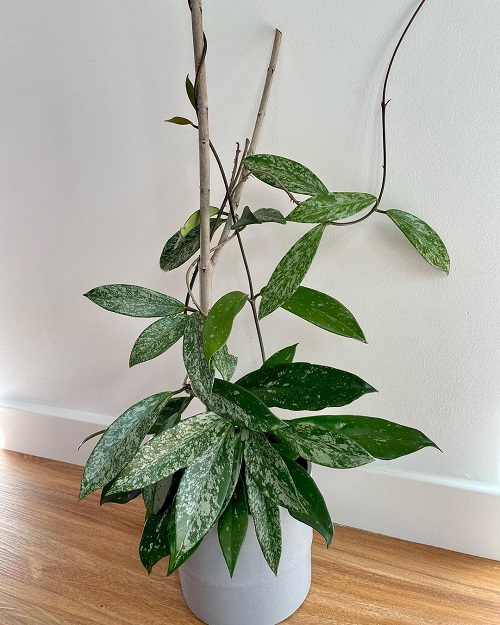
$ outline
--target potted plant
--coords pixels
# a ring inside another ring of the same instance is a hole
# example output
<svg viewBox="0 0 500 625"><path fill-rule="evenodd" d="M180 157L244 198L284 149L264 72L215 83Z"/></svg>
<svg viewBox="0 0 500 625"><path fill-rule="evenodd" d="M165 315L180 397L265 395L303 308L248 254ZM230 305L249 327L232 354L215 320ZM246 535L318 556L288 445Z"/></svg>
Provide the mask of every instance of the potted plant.
<svg viewBox="0 0 500 625"><path fill-rule="evenodd" d="M439 236L422 220L403 211L381 209L387 170L386 131L386 89L393 61L407 30L426 0L421 1L399 40L385 76L381 107L383 135L383 177L379 194L331 191L309 168L281 156L255 153L278 55L281 33L276 31L270 66L252 139L236 149L232 174L227 175L209 135L205 66L207 43L203 30L201 0L189 2L191 12L196 72L194 84L187 77L186 92L196 112L196 122L178 116L166 121L196 128L199 136L200 207L167 242L160 256L160 268L170 272L191 260L186 274L187 294L185 301L135 285L117 284L94 288L85 295L102 308L124 315L157 319L138 336L129 359L132 366L159 356L182 338L186 376L175 391L162 391L133 405L105 430L88 459L82 477L80 498L102 487L101 502L125 503L142 494L146 512L139 557L149 573L161 559L169 557L168 575L180 568L184 595L190 608L209 625L273 625L290 615L304 600L310 585L310 552L312 529L317 530L329 545L334 535L328 508L310 473L310 462L338 469L358 467L378 459L390 460L435 444L420 431L379 418L347 415L312 416L282 420L271 411L274 406L291 411L315 411L347 405L375 388L354 374L328 366L295 361L296 344L286 346L267 359L259 320L281 308L331 333L364 342L364 334L352 313L332 296L301 285L327 228L355 224L376 214L391 219L426 261L448 274L449 256ZM291 225L296 222L310 224L310 228L280 260L267 284L256 293L243 242L244 229L268 223ZM236 316L248 307L254 319L262 360L261 366L231 382L238 362L226 346ZM225 246L233 241L239 246L249 283L242 290L229 292L212 305L211 292L213 270ZM286 216L274 208L239 209L243 187L250 174L287 194L295 206ZM219 207L210 206L210 156L214 156L227 192ZM197 415L182 418L194 397L206 407ZM193 292L197 277L200 285L199 296Z"/></svg>

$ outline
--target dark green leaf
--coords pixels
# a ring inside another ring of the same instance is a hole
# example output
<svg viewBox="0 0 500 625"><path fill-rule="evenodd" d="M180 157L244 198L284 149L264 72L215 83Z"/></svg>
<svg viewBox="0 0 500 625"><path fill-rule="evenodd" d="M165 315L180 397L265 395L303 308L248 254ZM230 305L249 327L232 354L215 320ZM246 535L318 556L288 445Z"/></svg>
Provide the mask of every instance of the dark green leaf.
<svg viewBox="0 0 500 625"><path fill-rule="evenodd" d="M248 206L245 205L241 218L231 226L231 230L242 228L248 225L272 222L282 224L286 224L286 220L280 211L270 208L263 208L259 209L254 212L251 211Z"/></svg>
<svg viewBox="0 0 500 625"><path fill-rule="evenodd" d="M81 482L80 500L98 488L103 486L115 478L122 469L134 456L142 441L161 411L172 395L172 393L164 392L149 397L132 406L109 426L102 436L90 455L85 466ZM117 489L113 492L124 492L129 491L140 486L132 486Z"/></svg>
<svg viewBox="0 0 500 625"><path fill-rule="evenodd" d="M278 436L282 440L304 458L312 462L333 468L342 469L353 468L373 462L374 458L354 440L344 435L337 433L315 424L306 422L298 423L291 421L289 427Z"/></svg>
<svg viewBox="0 0 500 625"><path fill-rule="evenodd" d="M111 482L104 486L101 493L100 501L100 505L107 503L125 504L131 501L140 495L141 491L138 489L132 491L110 494L108 494L112 486L113 482Z"/></svg>
<svg viewBox="0 0 500 625"><path fill-rule="evenodd" d="M205 321L203 332L203 338L204 352L208 363L211 358L226 342L229 337L235 317L242 309L248 300L248 296L244 293L240 291L233 291L221 297L211 308Z"/></svg>
<svg viewBox="0 0 500 625"><path fill-rule="evenodd" d="M169 541L169 524L171 511L168 510L161 514L151 514L147 519L144 526L139 548L140 559L143 565L150 574L154 566L162 559L170 554Z"/></svg>
<svg viewBox="0 0 500 625"><path fill-rule="evenodd" d="M195 96L194 91L194 87L189 77L189 75L187 75L185 83L186 92L188 96L189 100L192 105L194 109L196 109Z"/></svg>
<svg viewBox="0 0 500 625"><path fill-rule="evenodd" d="M177 125L190 125L194 127L194 128L198 128L197 127L193 122L186 118L178 116L176 116L169 119L165 120L166 122L173 123Z"/></svg>
<svg viewBox="0 0 500 625"><path fill-rule="evenodd" d="M92 439L103 434L106 430L105 429L97 432L95 432L89 435L82 441L78 447L78 450L87 442Z"/></svg>
<svg viewBox="0 0 500 625"><path fill-rule="evenodd" d="M328 190L325 186L313 172L299 163L289 159L278 156L267 154L260 154L247 157L244 162L245 167L259 179L267 184L277 188L283 188L292 193L297 193L307 195L316 195L322 193L328 193Z"/></svg>
<svg viewBox="0 0 500 625"><path fill-rule="evenodd" d="M152 359L162 354L175 344L182 336L188 319L187 315L181 313L160 319L149 326L142 332L136 341L131 352L129 363L130 368L135 365Z"/></svg>
<svg viewBox="0 0 500 625"><path fill-rule="evenodd" d="M197 549L201 545L202 539L196 545L182 555L179 554L176 560L170 557L167 575L168 576L172 575ZM170 553L175 553L176 537L175 510L175 505L170 515L169 530L169 549Z"/></svg>
<svg viewBox="0 0 500 625"><path fill-rule="evenodd" d="M274 365L290 363L293 361L298 343L293 345L286 347L280 350L267 359L261 367L275 366Z"/></svg>
<svg viewBox="0 0 500 625"><path fill-rule="evenodd" d="M199 313L194 313L190 317L184 333L183 354L185 367L188 374L193 391L202 402L206 404L211 394L215 374L213 364L207 364L204 353L203 339L204 327L204 317Z"/></svg>
<svg viewBox="0 0 500 625"><path fill-rule="evenodd" d="M293 295L281 306L286 310L321 328L338 335L366 342L364 334L356 320L350 311L338 301L328 295L310 288L299 286Z"/></svg>
<svg viewBox="0 0 500 625"><path fill-rule="evenodd" d="M297 241L281 260L273 272L267 286L261 290L262 297L259 310L259 318L261 319L268 315L287 301L300 285L306 274L316 253L326 225L318 225Z"/></svg>
<svg viewBox="0 0 500 625"><path fill-rule="evenodd" d="M145 288L133 285L119 284L111 284L95 288L83 295L96 304L107 310L124 315L135 317L163 317L180 313L184 311L184 305L176 299L164 294Z"/></svg>
<svg viewBox="0 0 500 625"><path fill-rule="evenodd" d="M439 236L430 226L420 219L410 214L400 210L393 209L386 211L387 216L393 221L419 253L427 262L436 268L448 274L450 269L450 259L446 248L443 242Z"/></svg>
<svg viewBox="0 0 500 625"><path fill-rule="evenodd" d="M237 357L229 353L226 345L224 345L212 356L212 362L223 378L225 380L229 381L233 376L237 367L238 359Z"/></svg>
<svg viewBox="0 0 500 625"><path fill-rule="evenodd" d="M241 476L234 492L218 523L218 532L219 542L231 577L233 576L237 561L240 552L246 536L248 525L248 507L244 483Z"/></svg>
<svg viewBox="0 0 500 625"><path fill-rule="evenodd" d="M317 195L299 204L287 217L287 221L291 221L305 223L326 223L350 217L378 201L376 197L372 195L364 193L338 192L331 192Z"/></svg>
<svg viewBox="0 0 500 625"><path fill-rule="evenodd" d="M180 231L180 235L184 238L197 226L199 226L200 222L200 209L192 213L181 228ZM209 206L209 212L211 217L218 214L220 208Z"/></svg>
<svg viewBox="0 0 500 625"><path fill-rule="evenodd" d="M165 271L169 271L182 265L194 255L199 250L200 244L200 228L197 226L189 232L185 238L180 236L178 231L167 241L162 251L160 259L160 268ZM216 228L216 223L218 228L223 223L220 219L218 224L216 218L211 218L211 229L212 235Z"/></svg>
<svg viewBox="0 0 500 625"><path fill-rule="evenodd" d="M280 510L278 506L266 497L264 495L249 474L246 471L245 478L249 510L252 515L258 541L265 559L272 571L277 575L282 549L282 539Z"/></svg>
<svg viewBox="0 0 500 625"><path fill-rule="evenodd" d="M142 492L145 505L148 512L155 515L159 513L166 501L168 495L173 483L173 475L164 478L154 484L143 487Z"/></svg>
<svg viewBox="0 0 500 625"><path fill-rule="evenodd" d="M308 472L293 460L285 455L283 459L287 467L294 482L296 488L306 503L306 511L301 511L289 510L290 514L296 519L317 530L325 539L327 546L330 546L334 532L332 521L324 499L315 482Z"/></svg>
<svg viewBox="0 0 500 625"><path fill-rule="evenodd" d="M163 429L167 429L176 425L180 420L185 404L190 399L183 397L172 398L164 407L159 414L157 419L147 434L157 434Z"/></svg>
<svg viewBox="0 0 500 625"><path fill-rule="evenodd" d="M218 416L211 413L204 413L184 420L174 427L163 431L143 446L122 471L114 484L114 488L117 492L140 488L153 484L177 471L190 465L203 455L225 435L230 426Z"/></svg>
<svg viewBox="0 0 500 625"><path fill-rule="evenodd" d="M207 406L215 413L239 427L257 432L271 431L286 427L286 423L273 414L260 399L244 388L223 380L215 379L212 394L207 399Z"/></svg>
<svg viewBox="0 0 500 625"><path fill-rule="evenodd" d="M292 410L320 410L327 407L342 406L347 404L367 393L377 392L373 387L354 374L322 365L299 362L272 366L262 368L248 374L239 380L237 384L249 390L258 397L268 406L275 406Z"/></svg>
<svg viewBox="0 0 500 625"><path fill-rule="evenodd" d="M425 447L433 447L439 449L436 444L420 431L413 428L382 419L373 417L345 415L323 415L294 419L287 422L293 427L302 423L309 423L322 428L333 434L339 434L355 441L372 456L379 459L390 460L415 452Z"/></svg>
<svg viewBox="0 0 500 625"><path fill-rule="evenodd" d="M181 478L175 502L175 524L176 532L175 547L171 552L172 568L176 566L177 562L199 542L213 526L220 514L231 480L236 443L237 438L233 428L205 454L188 467Z"/></svg>
<svg viewBox="0 0 500 625"><path fill-rule="evenodd" d="M305 510L305 504L297 490L284 460L263 435L250 433L244 445L245 471L258 486L265 496L275 503L287 509Z"/></svg>

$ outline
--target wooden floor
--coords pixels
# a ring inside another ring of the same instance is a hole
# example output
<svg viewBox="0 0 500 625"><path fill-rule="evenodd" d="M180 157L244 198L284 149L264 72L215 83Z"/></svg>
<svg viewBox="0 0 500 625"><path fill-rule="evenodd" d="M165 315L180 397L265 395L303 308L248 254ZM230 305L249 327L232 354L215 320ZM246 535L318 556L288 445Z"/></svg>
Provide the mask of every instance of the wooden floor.
<svg viewBox="0 0 500 625"><path fill-rule="evenodd" d="M0 625L193 625L201 623L184 606L177 575L165 579L165 563L160 563L149 578L139 562L137 552L143 513L139 500L125 506L107 505L99 509L97 495L77 504L80 467L0 450ZM314 545L312 591L300 610L286 621L286 625L500 625L500 563L422 546L338 526L333 546L329 551L317 540Z"/></svg>

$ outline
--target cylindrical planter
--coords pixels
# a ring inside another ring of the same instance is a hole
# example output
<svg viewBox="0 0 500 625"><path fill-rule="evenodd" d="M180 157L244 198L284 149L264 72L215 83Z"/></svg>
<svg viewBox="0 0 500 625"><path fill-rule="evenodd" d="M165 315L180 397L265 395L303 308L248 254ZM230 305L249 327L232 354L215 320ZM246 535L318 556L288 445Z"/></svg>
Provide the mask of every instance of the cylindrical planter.
<svg viewBox="0 0 500 625"><path fill-rule="evenodd" d="M306 598L311 584L311 555L312 529L291 517L287 511L281 509L283 548L277 577L271 570L264 559L256 536L252 518L250 515L247 535L238 559L233 579L229 574L218 540L217 529L213 528L203 540L199 548L179 570L183 594L187 605L196 616L209 625L276 625L296 611Z"/></svg>

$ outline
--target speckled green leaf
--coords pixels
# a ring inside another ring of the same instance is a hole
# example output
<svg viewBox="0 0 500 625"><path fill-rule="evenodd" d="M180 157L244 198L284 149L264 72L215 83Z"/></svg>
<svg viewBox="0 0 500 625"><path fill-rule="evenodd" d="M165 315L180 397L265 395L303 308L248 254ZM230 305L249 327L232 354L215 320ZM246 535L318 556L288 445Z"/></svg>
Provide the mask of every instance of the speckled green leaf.
<svg viewBox="0 0 500 625"><path fill-rule="evenodd" d="M246 536L248 525L248 507L245 489L243 479L240 477L234 492L218 523L218 534L220 546L228 568L231 577L233 576L239 554L243 545Z"/></svg>
<svg viewBox="0 0 500 625"><path fill-rule="evenodd" d="M281 260L273 272L267 286L261 290L262 297L259 310L259 318L261 319L268 315L288 300L300 285L306 274L316 253L326 225L318 225L300 238Z"/></svg>
<svg viewBox="0 0 500 625"><path fill-rule="evenodd" d="M100 501L100 505L107 503L125 504L129 502L138 497L141 493L140 489L136 489L131 491L119 493L115 493L110 495L109 492L114 482L110 482L110 483L104 486L101 493Z"/></svg>
<svg viewBox="0 0 500 625"><path fill-rule="evenodd" d="M372 456L379 459L390 460L415 452L425 447L432 447L439 449L435 443L419 430L383 419L374 417L351 415L321 415L294 419L288 422L293 428L295 424L308 423L313 424L333 434L339 434L353 440Z"/></svg>
<svg viewBox="0 0 500 625"><path fill-rule="evenodd" d="M114 484L114 488L117 492L140 488L153 484L182 468L186 467L194 462L220 440L227 428L227 423L212 413L203 413L184 420L174 427L163 431L143 446L122 471Z"/></svg>
<svg viewBox="0 0 500 625"><path fill-rule="evenodd" d="M190 120L186 118L179 116L175 116L171 118L164 121L178 125L190 125L194 127L194 129L198 127Z"/></svg>
<svg viewBox="0 0 500 625"><path fill-rule="evenodd" d="M211 395L212 387L215 373L213 363L207 364L204 353L203 337L204 325L204 317L199 313L195 313L190 316L184 332L183 353L184 362L193 391L202 402L208 405L207 401Z"/></svg>
<svg viewBox="0 0 500 625"><path fill-rule="evenodd" d="M415 216L400 210L392 209L385 212L387 216L393 221L419 253L427 262L436 268L448 274L450 269L450 259L446 248L443 242L437 233L426 223Z"/></svg>
<svg viewBox="0 0 500 625"><path fill-rule="evenodd" d="M327 546L330 546L334 532L332 521L324 499L314 480L303 467L296 462L285 455L283 459L289 471L297 490L300 494L306 503L306 511L301 511L289 510L290 514L296 519L318 531L325 539Z"/></svg>
<svg viewBox="0 0 500 625"><path fill-rule="evenodd" d="M213 392L207 399L207 407L214 412L239 427L257 432L273 431L286 426L286 423L273 414L262 401L246 389L223 380L215 379L213 387Z"/></svg>
<svg viewBox="0 0 500 625"><path fill-rule="evenodd" d="M367 393L376 392L373 387L354 374L341 370L325 366L301 362L265 367L250 373L238 380L237 384L249 390L263 401L269 407L275 406L291 410L320 410L327 407L340 406L346 405Z"/></svg>
<svg viewBox="0 0 500 625"><path fill-rule="evenodd" d="M268 154L257 154L246 158L244 162L245 167L262 181L274 187L281 188L283 187L291 193L297 193L307 195L314 195L322 193L328 193L328 189L314 173L306 167L295 161L279 156Z"/></svg>
<svg viewBox="0 0 500 625"><path fill-rule="evenodd" d="M245 473L245 479L249 510L253 518L256 533L258 541L265 559L272 571L277 574L282 551L282 537L280 511L279 507L265 496L248 473Z"/></svg>
<svg viewBox="0 0 500 625"><path fill-rule="evenodd" d="M189 77L189 75L186 76L185 86L187 95L190 102L194 109L196 109L195 97L194 90L194 86Z"/></svg>
<svg viewBox="0 0 500 625"><path fill-rule="evenodd" d="M192 213L181 228L180 231L180 235L185 238L194 228L200 224L200 209ZM217 207L210 206L209 209L210 215L211 217L218 214L219 210Z"/></svg>
<svg viewBox="0 0 500 625"><path fill-rule="evenodd" d="M148 572L150 574L154 566L162 559L166 557L170 554L169 540L168 531L171 511L170 509L161 514L151 514L147 519L144 526L139 548L139 554L141 562Z"/></svg>
<svg viewBox="0 0 500 625"><path fill-rule="evenodd" d="M333 468L342 469L352 468L364 465L374 461L373 457L353 439L312 423L302 422L303 423L290 422L290 426L284 431L279 433L279 438L297 452L300 456L315 463Z"/></svg>
<svg viewBox="0 0 500 625"><path fill-rule="evenodd" d="M166 243L162 251L160 258L160 268L165 271L170 271L180 266L196 254L200 246L200 228L197 226L189 232L185 238L180 236L178 230L173 234ZM216 223L218 228L223 223L220 219L218 224L216 218L211 218L211 228L212 234L216 229Z"/></svg>
<svg viewBox="0 0 500 625"><path fill-rule="evenodd" d="M262 367L266 367L293 362L295 356L296 350L298 343L293 345L286 347L278 351L270 357L263 363Z"/></svg>
<svg viewBox="0 0 500 625"><path fill-rule="evenodd" d="M182 476L177 493L175 505L175 520L176 532L175 549L171 554L173 564L200 541L212 527L219 516L231 480L236 437L234 433L234 428L228 427L225 436L205 454L187 468Z"/></svg>
<svg viewBox="0 0 500 625"><path fill-rule="evenodd" d="M237 367L238 359L237 357L229 353L227 346L223 345L212 357L212 362L223 378L225 380L229 381L233 376Z"/></svg>
<svg viewBox="0 0 500 625"><path fill-rule="evenodd" d="M107 310L124 315L135 317L163 317L180 313L184 311L184 305L178 300L167 295L145 288L133 285L119 284L111 284L97 287L83 295L96 304Z"/></svg>
<svg viewBox="0 0 500 625"><path fill-rule="evenodd" d="M240 219L230 227L234 230L253 224L259 224L272 222L273 223L278 223L284 225L286 224L286 220L280 211L270 208L264 208L258 209L254 212L251 211L248 206L245 206Z"/></svg>
<svg viewBox="0 0 500 625"><path fill-rule="evenodd" d="M106 430L107 429L103 429L103 430L98 431L91 434L86 437L85 438L80 444L78 447L78 450L87 442L92 439L103 434Z"/></svg>
<svg viewBox="0 0 500 625"><path fill-rule="evenodd" d="M226 508L235 490L239 477L240 477L243 459L243 446L241 432L236 433L232 472L230 482L225 500L221 508L221 512Z"/></svg>
<svg viewBox="0 0 500 625"><path fill-rule="evenodd" d="M263 435L250 433L244 445L245 471L255 482L264 494L267 497L275 503L287 509L305 510L305 504L297 490L284 460Z"/></svg>
<svg viewBox="0 0 500 625"><path fill-rule="evenodd" d="M148 512L152 514L158 514L165 503L168 494L173 482L173 475L170 475L151 485L145 486L142 490L143 498L145 506Z"/></svg>
<svg viewBox="0 0 500 625"><path fill-rule="evenodd" d="M241 311L248 300L248 296L244 293L240 291L233 291L222 296L211 308L205 321L203 332L203 343L205 356L208 362L213 355L224 345L229 337L236 315Z"/></svg>
<svg viewBox="0 0 500 625"><path fill-rule="evenodd" d="M202 539L197 544L188 551L178 556L174 562L174 558L170 558L168 567L167 576L172 575L197 549L201 545ZM170 516L169 529L169 547L170 553L175 553L176 545L176 535L175 512L175 502Z"/></svg>
<svg viewBox="0 0 500 625"><path fill-rule="evenodd" d="M133 458L142 441L164 406L173 394L169 392L164 392L149 397L132 406L109 426L102 436L87 460L81 480L80 500L98 488L105 485L116 477L127 463ZM109 492L124 492L139 488L136 484L131 486L115 489Z"/></svg>
<svg viewBox="0 0 500 625"><path fill-rule="evenodd" d="M316 195L301 203L286 217L287 221L306 223L326 223L350 217L356 214L365 208L376 202L377 198L371 194L346 192L332 192L324 194Z"/></svg>
<svg viewBox="0 0 500 625"><path fill-rule="evenodd" d="M187 315L181 313L160 319L149 326L142 332L136 341L131 352L129 363L130 368L135 365L152 359L162 354L171 347L182 337L186 323L188 319Z"/></svg>
<svg viewBox="0 0 500 625"><path fill-rule="evenodd" d="M358 340L362 342L366 342L365 336L358 323L350 311L338 301L328 295L310 288L299 286L293 295L281 306L286 310L321 328L338 335Z"/></svg>

